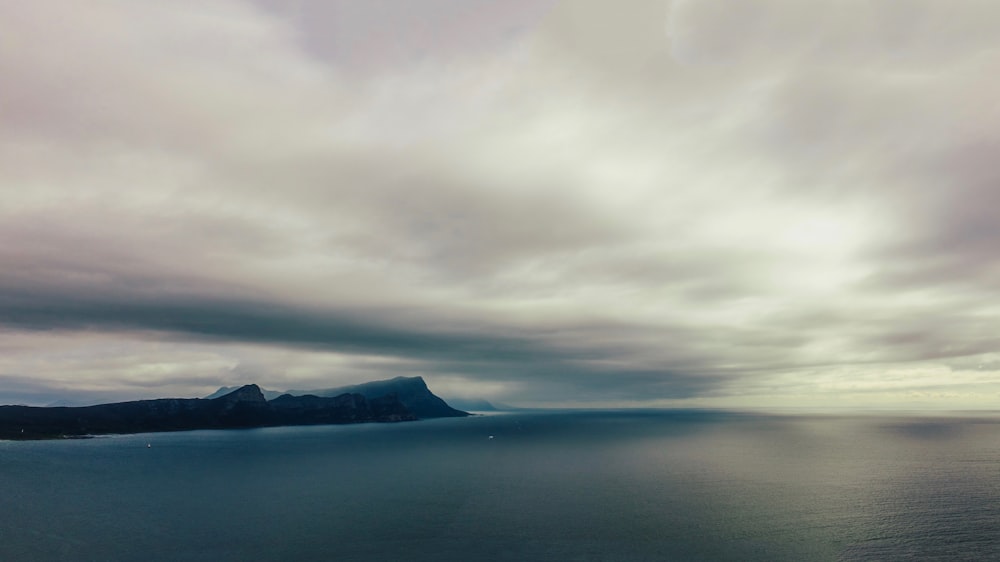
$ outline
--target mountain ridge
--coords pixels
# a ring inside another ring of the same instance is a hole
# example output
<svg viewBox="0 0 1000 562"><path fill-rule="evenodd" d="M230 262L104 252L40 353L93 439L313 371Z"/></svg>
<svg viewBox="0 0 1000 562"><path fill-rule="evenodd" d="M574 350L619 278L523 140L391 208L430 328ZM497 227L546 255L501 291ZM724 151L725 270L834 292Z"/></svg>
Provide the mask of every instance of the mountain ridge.
<svg viewBox="0 0 1000 562"><path fill-rule="evenodd" d="M268 402L258 384L249 384L212 399L190 398L166 398L75 407L0 406L0 439L19 440L82 437L97 435L213 429L257 428L280 426L413 421L419 419L393 394L371 399L356 393L347 393L332 397L284 395Z"/></svg>
<svg viewBox="0 0 1000 562"><path fill-rule="evenodd" d="M324 397L337 396L343 394L360 394L369 399L395 394L407 409L418 418L460 417L470 415L466 412L452 407L447 402L436 395L430 390L421 376L398 376L391 379L378 380L352 385L321 389L305 390L290 390L283 392L261 389L263 395L271 400L286 394L294 396L305 396L310 395ZM223 387L206 397L210 399L232 391L235 387Z"/></svg>

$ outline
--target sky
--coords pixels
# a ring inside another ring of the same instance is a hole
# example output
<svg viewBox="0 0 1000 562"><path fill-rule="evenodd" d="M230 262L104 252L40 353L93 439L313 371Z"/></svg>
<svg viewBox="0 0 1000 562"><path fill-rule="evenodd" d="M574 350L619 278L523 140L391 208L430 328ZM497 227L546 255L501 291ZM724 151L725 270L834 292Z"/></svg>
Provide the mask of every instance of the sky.
<svg viewBox="0 0 1000 562"><path fill-rule="evenodd" d="M329 387L397 376L422 375L436 394L535 406L656 406L971 409L995 408L1000 396L1000 7L994 0L368 0L30 1L0 0L0 403L44 404L63 399L92 401L206 395L220 386L254 383L273 389Z"/></svg>

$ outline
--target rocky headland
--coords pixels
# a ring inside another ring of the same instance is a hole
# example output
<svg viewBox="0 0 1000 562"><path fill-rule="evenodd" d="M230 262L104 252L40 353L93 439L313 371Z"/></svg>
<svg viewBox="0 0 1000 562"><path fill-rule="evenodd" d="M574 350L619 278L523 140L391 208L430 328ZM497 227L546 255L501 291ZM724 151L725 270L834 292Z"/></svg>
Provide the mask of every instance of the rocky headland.
<svg viewBox="0 0 1000 562"><path fill-rule="evenodd" d="M256 384L245 385L212 398L198 399L169 398L72 407L0 406L0 439L17 440L83 437L97 435L211 429L257 428L278 426L412 421L424 417L459 416L468 414L451 408L428 390L422 379L401 377L402 381L375 381L374 386L358 385L355 392L341 392L330 396L285 394L269 400ZM400 394L415 407L408 407Z"/></svg>

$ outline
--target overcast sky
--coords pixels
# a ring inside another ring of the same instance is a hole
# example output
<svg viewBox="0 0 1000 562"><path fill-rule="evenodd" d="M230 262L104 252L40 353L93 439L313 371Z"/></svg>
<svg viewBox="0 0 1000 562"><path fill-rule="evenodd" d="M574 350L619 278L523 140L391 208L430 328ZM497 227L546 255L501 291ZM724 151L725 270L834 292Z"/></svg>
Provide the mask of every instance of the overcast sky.
<svg viewBox="0 0 1000 562"><path fill-rule="evenodd" d="M121 399L205 395L222 385L257 383L272 389L327 387L401 375L421 375L443 397L482 397L517 404L993 408L1000 398L1000 4L994 0L466 0L0 1L0 402L42 404L61 398Z"/></svg>

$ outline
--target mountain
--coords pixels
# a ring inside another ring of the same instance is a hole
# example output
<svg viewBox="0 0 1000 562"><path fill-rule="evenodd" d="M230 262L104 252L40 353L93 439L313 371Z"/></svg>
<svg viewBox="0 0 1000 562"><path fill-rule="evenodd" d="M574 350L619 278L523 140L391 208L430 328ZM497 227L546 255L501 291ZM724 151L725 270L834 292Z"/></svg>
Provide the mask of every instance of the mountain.
<svg viewBox="0 0 1000 562"><path fill-rule="evenodd" d="M258 385L250 384L213 399L180 399L172 398L115 403L81 407L56 407L0 406L0 439L38 439L95 435L209 429L251 428L272 426L411 421L417 419L393 394L371 399L359 394L343 394L331 397L283 395L268 402Z"/></svg>
<svg viewBox="0 0 1000 562"><path fill-rule="evenodd" d="M392 379L369 382L357 385L306 391L288 391L289 394L297 395L310 394L320 396L333 396L345 393L355 393L360 394L370 399L391 394L395 394L407 409L419 418L459 417L469 415L468 413L451 407L442 399L431 392L421 376L410 377L400 376Z"/></svg>
<svg viewBox="0 0 1000 562"><path fill-rule="evenodd" d="M323 397L330 397L345 394L359 394L370 400L394 394L410 413L419 418L459 417L469 415L468 413L454 408L430 391L422 377L405 377L401 376L392 379L375 381L349 386L311 390L290 390L284 393L266 390L262 391L269 400L284 394L296 396L311 395ZM236 387L223 387L206 398L212 399L230 392Z"/></svg>
<svg viewBox="0 0 1000 562"><path fill-rule="evenodd" d="M223 386L203 399L214 399L231 393L242 387L234 386ZM261 392L267 400L272 400L288 393L286 392L277 391L261 388Z"/></svg>

